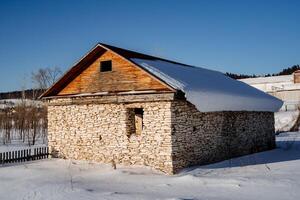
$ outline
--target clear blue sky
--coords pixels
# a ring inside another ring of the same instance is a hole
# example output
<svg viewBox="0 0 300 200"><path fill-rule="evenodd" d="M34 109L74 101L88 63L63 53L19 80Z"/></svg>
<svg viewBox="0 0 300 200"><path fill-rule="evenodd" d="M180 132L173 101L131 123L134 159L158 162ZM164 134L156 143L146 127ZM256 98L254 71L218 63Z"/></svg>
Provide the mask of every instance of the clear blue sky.
<svg viewBox="0 0 300 200"><path fill-rule="evenodd" d="M46 67L58 66L65 70L71 66L93 46L98 42L106 43L180 61L185 63L228 72L252 74L273 73L295 64L300 64L300 1L282 0L256 0L239 0L235 1L209 0L204 1L198 0L169 0L142 0L136 1L126 0L96 0L52 0L46 1L18 0L0 0L0 91L18 90L23 85L30 87L30 74L39 68Z"/></svg>

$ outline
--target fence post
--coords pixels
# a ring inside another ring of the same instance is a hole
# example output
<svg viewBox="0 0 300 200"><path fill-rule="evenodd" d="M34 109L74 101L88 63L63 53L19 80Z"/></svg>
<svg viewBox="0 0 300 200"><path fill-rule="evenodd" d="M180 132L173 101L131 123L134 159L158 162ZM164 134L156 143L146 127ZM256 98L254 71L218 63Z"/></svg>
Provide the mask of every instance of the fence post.
<svg viewBox="0 0 300 200"><path fill-rule="evenodd" d="M6 152L5 159L5 163L7 163L8 157L8 152Z"/></svg>
<svg viewBox="0 0 300 200"><path fill-rule="evenodd" d="M46 158L45 157L44 151L44 147L41 147L42 159Z"/></svg>
<svg viewBox="0 0 300 200"><path fill-rule="evenodd" d="M12 157L11 160L13 164L14 161L14 151L12 151Z"/></svg>
<svg viewBox="0 0 300 200"><path fill-rule="evenodd" d="M36 158L38 161L39 157L39 148L36 148L37 157Z"/></svg>
<svg viewBox="0 0 300 200"><path fill-rule="evenodd" d="M20 150L18 150L18 162L20 162L20 156L21 158Z"/></svg>
<svg viewBox="0 0 300 200"><path fill-rule="evenodd" d="M22 161L25 161L26 155L25 154L25 150L23 150L23 157Z"/></svg>
<svg viewBox="0 0 300 200"><path fill-rule="evenodd" d="M32 160L31 151L31 149L29 149L29 160Z"/></svg>
<svg viewBox="0 0 300 200"><path fill-rule="evenodd" d="M49 148L47 147L38 147L31 149L32 148L27 149L19 150L4 152L0 152L0 164L11 163L28 161L33 160L44 159L49 157Z"/></svg>

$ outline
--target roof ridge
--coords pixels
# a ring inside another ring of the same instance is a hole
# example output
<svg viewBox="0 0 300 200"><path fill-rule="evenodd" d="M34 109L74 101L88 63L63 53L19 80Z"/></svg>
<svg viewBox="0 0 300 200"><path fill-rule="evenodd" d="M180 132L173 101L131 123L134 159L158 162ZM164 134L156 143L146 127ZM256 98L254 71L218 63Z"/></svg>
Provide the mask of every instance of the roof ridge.
<svg viewBox="0 0 300 200"><path fill-rule="evenodd" d="M128 59L135 58L142 58L160 60L168 62L175 64L183 65L183 66L196 68L198 67L190 65L175 61L163 58L156 56L151 55L127 49L118 47L111 45L103 43L97 43L100 45L112 50ZM126 52L127 54L136 55L132 57L130 57L126 56Z"/></svg>

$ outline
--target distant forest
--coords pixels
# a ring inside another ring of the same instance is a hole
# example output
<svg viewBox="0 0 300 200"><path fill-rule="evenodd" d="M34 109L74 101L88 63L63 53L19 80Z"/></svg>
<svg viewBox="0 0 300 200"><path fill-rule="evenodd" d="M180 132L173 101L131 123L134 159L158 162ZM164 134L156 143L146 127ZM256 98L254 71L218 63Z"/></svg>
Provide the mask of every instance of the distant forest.
<svg viewBox="0 0 300 200"><path fill-rule="evenodd" d="M300 65L294 65L294 66L286 68L287 69L284 69L278 73L270 74L261 75L257 75L253 74L254 75L238 74L230 73L226 72L225 74L230 77L234 79L252 78L259 77L266 77L282 75L289 75L296 71L296 70L300 70Z"/></svg>
<svg viewBox="0 0 300 200"><path fill-rule="evenodd" d="M6 92L0 93L0 100L3 99L21 99L22 97L28 99L36 99L42 94L44 90L40 89L27 89L29 90L22 91L18 91Z"/></svg>

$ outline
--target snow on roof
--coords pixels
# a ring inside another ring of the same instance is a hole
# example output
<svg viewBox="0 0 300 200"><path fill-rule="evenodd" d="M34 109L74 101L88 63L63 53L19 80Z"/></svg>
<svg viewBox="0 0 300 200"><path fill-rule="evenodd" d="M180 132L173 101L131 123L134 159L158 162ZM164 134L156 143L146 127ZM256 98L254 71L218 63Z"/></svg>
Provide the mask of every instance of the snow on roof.
<svg viewBox="0 0 300 200"><path fill-rule="evenodd" d="M130 58L130 60L161 79L174 88L184 92L188 101L195 105L199 111L205 112L224 111L267 111L274 112L279 110L282 105L282 101L276 98L250 86L242 82L231 79L220 72L197 67L189 66L164 60L154 59Z"/></svg>

